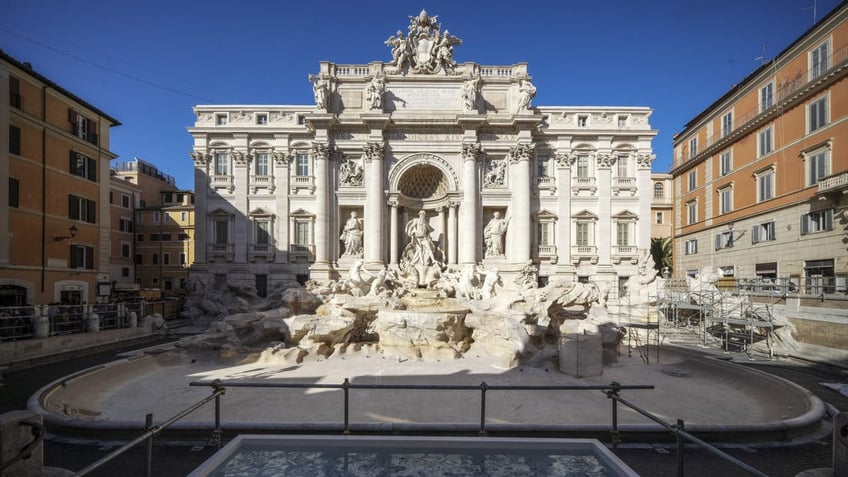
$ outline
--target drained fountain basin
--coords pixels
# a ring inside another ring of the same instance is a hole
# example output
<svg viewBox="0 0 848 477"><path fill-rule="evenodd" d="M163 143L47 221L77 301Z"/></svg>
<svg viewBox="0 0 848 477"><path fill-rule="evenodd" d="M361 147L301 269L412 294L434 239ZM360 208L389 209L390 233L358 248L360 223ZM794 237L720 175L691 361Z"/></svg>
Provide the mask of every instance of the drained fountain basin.
<svg viewBox="0 0 848 477"><path fill-rule="evenodd" d="M634 476L638 475L598 441L589 439L532 439L469 437L325 436L288 435L284 436L239 435L194 471L189 477L258 475L267 476L298 475L321 476L325 475L356 476L391 475L397 476L414 475L442 476L453 475L508 475L512 476L573 475Z"/></svg>

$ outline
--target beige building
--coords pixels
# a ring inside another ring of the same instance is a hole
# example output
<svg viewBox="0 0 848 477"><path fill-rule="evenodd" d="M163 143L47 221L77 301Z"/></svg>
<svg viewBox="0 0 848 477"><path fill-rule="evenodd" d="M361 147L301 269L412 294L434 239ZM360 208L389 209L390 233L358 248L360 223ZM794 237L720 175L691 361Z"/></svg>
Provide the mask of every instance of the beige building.
<svg viewBox="0 0 848 477"><path fill-rule="evenodd" d="M110 188L109 197L111 220L110 247L110 272L112 280L113 292L123 292L137 290L134 263L135 249L134 221L136 204L140 202L141 188L136 184L118 175L114 171L110 171Z"/></svg>
<svg viewBox="0 0 848 477"><path fill-rule="evenodd" d="M110 258L111 218L109 200L110 185L109 162L116 157L109 149L110 128L121 124L117 120L32 69L29 64L21 63L0 50L0 155L0 218L0 305L43 304L53 302L92 303L109 291L111 281Z"/></svg>
<svg viewBox="0 0 848 477"><path fill-rule="evenodd" d="M786 303L790 315L804 319L796 323L801 337L825 344L848 344L848 321L843 310L848 286L848 248L845 237L848 231L848 68L848 4L843 3L780 53L735 85L732 89L694 117L674 139L674 163L672 171L675 193L675 276L693 275L704 266L717 267L723 276L740 280L777 280L787 283L789 292L798 293L800 299Z"/></svg>
<svg viewBox="0 0 848 477"><path fill-rule="evenodd" d="M651 218L651 238L660 238L673 237L673 221L674 215L673 184L671 174L665 174L655 173L651 175L652 185Z"/></svg>

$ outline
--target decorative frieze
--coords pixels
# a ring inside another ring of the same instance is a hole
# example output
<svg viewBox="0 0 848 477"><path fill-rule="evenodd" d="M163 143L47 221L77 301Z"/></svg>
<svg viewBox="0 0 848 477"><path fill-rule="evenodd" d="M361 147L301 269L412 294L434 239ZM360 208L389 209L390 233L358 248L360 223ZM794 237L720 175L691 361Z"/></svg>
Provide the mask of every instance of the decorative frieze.
<svg viewBox="0 0 848 477"><path fill-rule="evenodd" d="M608 169L612 167L616 162L617 156L612 155L607 153L598 153L595 158L596 158L597 169Z"/></svg>

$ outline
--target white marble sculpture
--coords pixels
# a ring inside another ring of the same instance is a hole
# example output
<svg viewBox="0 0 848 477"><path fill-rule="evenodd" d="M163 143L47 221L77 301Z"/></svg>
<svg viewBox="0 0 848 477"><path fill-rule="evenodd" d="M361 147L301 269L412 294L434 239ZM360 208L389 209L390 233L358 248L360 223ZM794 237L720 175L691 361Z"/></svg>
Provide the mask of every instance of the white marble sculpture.
<svg viewBox="0 0 848 477"><path fill-rule="evenodd" d="M363 248L363 222L361 218L358 218L356 211L352 211L349 218L345 224L340 239L343 243L345 248L343 256L348 256L361 257Z"/></svg>
<svg viewBox="0 0 848 477"><path fill-rule="evenodd" d="M532 99L536 96L536 87L527 79L521 79L519 82L519 96L517 108L517 112L529 111Z"/></svg>
<svg viewBox="0 0 848 477"><path fill-rule="evenodd" d="M440 72L453 73L456 67L456 63L454 59L454 46L462 44L462 40L452 35L446 30L442 33L436 16L432 17L424 10L417 16L410 16L410 23L406 38L400 30L384 42L392 48L392 60L389 64L395 68L391 72L396 73L409 71L420 74L431 74Z"/></svg>
<svg viewBox="0 0 848 477"><path fill-rule="evenodd" d="M400 267L404 274L420 287L427 286L437 278L443 265L438 256L438 250L430 236L434 229L429 224L425 210L420 210L417 218L409 221L405 227L405 232L410 241L404 249L400 263Z"/></svg>
<svg viewBox="0 0 848 477"><path fill-rule="evenodd" d="M339 181L341 185L352 187L360 187L363 183L363 170L362 166L358 160L345 157L342 157L339 168Z"/></svg>
<svg viewBox="0 0 848 477"><path fill-rule="evenodd" d="M509 219L502 219L499 212L495 211L492 218L484 229L485 250L487 257L496 257L504 255L503 237L507 230Z"/></svg>
<svg viewBox="0 0 848 477"><path fill-rule="evenodd" d="M329 92L329 82L323 79L315 78L313 81L313 90L316 109L323 111L326 111L328 106Z"/></svg>
<svg viewBox="0 0 848 477"><path fill-rule="evenodd" d="M462 94L463 104L465 111L478 111L478 96L480 88L481 78L482 77L478 76L464 82L462 90Z"/></svg>
<svg viewBox="0 0 848 477"><path fill-rule="evenodd" d="M386 85L384 76L380 75L376 75L367 85L366 99L370 110L377 110L382 111L383 105L383 97Z"/></svg>
<svg viewBox="0 0 848 477"><path fill-rule="evenodd" d="M484 175L483 180L485 187L501 187L505 185L505 178L507 166L507 161L504 159L491 159L487 161L487 169Z"/></svg>

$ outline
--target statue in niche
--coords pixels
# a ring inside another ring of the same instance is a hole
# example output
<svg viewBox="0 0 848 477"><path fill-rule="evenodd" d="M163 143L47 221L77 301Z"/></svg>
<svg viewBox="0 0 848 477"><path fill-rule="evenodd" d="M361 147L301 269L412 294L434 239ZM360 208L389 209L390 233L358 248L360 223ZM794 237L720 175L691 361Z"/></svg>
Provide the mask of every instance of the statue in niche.
<svg viewBox="0 0 848 477"><path fill-rule="evenodd" d="M343 256L362 257L363 242L363 223L362 219L358 218L356 211L350 212L350 217L345 224L340 239L344 243L345 249Z"/></svg>
<svg viewBox="0 0 848 477"><path fill-rule="evenodd" d="M492 160L488 161L487 171L485 172L483 181L485 187L492 187L503 186L505 182L506 167L507 163L504 159Z"/></svg>
<svg viewBox="0 0 848 477"><path fill-rule="evenodd" d="M429 225L425 210L420 210L417 218L412 219L406 224L405 231L410 241L404 249L400 262L400 267L404 275L409 279L413 280L417 286L421 287L429 285L437 280L441 273L443 266L440 253L430 236L434 229Z"/></svg>
<svg viewBox="0 0 848 477"><path fill-rule="evenodd" d="M383 106L383 95L385 91L385 78L381 75L376 75L369 83L367 87L366 98L368 102L370 110L382 110Z"/></svg>
<svg viewBox="0 0 848 477"><path fill-rule="evenodd" d="M478 95L480 88L481 77L480 76L468 80L463 84L462 93L462 97L465 111L477 111L478 107L477 106Z"/></svg>
<svg viewBox="0 0 848 477"><path fill-rule="evenodd" d="M536 95L536 88L528 79L521 79L519 82L519 97L517 111L518 112L526 111L530 109L531 101Z"/></svg>
<svg viewBox="0 0 848 477"><path fill-rule="evenodd" d="M509 221L509 219L501 219L499 211L495 211L492 218L486 226L484 230L485 249L487 257L504 255L503 242L503 236L507 229Z"/></svg>
<svg viewBox="0 0 848 477"><path fill-rule="evenodd" d="M345 157L342 161L339 170L339 181L341 185L356 187L361 186L363 181L363 168L357 160L350 159Z"/></svg>
<svg viewBox="0 0 848 477"><path fill-rule="evenodd" d="M329 81L315 78L313 82L313 87L314 97L317 109L326 111L328 102L329 94Z"/></svg>

